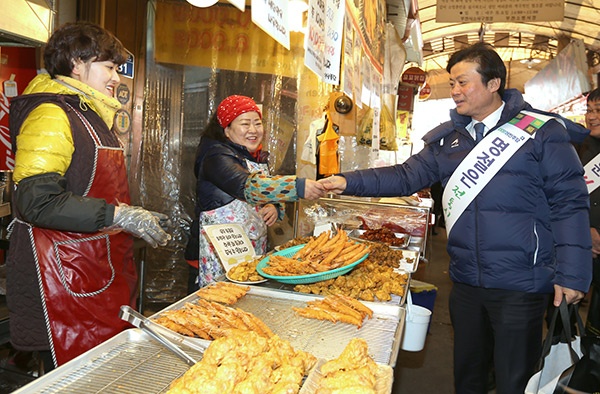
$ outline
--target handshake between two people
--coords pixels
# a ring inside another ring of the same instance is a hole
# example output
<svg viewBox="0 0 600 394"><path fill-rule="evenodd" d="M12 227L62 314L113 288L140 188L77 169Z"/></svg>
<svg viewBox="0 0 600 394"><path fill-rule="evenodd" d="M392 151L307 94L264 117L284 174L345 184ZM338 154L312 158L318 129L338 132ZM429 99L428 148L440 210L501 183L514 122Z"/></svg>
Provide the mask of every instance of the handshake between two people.
<svg viewBox="0 0 600 394"><path fill-rule="evenodd" d="M137 206L131 206L120 202L115 208L113 224L105 229L109 231L119 229L137 237L142 238L153 247L165 246L172 236L164 231L169 226L170 222L168 216L157 212L147 210ZM332 176L317 181L306 179L305 186L304 198L310 200L318 199L329 193L340 194L346 189L346 179L341 176Z"/></svg>
<svg viewBox="0 0 600 394"><path fill-rule="evenodd" d="M319 198L324 197L327 193L340 194L346 189L346 181L345 177L341 176L334 175L326 178L323 178L317 181L314 180L306 179L305 185L304 198L310 200L318 199Z"/></svg>
<svg viewBox="0 0 600 394"><path fill-rule="evenodd" d="M143 239L154 248L161 246L165 246L172 236L164 231L170 224L169 216L160 213L147 210L137 206L132 206L122 203L116 206L113 223L107 230L114 230L119 229L139 238Z"/></svg>

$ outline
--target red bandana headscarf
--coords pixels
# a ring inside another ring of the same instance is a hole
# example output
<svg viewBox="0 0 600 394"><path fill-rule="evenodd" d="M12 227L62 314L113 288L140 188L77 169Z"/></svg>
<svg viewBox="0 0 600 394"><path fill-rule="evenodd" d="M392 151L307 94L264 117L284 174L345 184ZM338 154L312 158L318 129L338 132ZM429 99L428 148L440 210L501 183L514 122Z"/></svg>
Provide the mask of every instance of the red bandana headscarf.
<svg viewBox="0 0 600 394"><path fill-rule="evenodd" d="M262 115L260 110L254 100L249 97L238 95L233 95L224 99L219 105L217 109L217 119L221 127L225 128L230 125L232 121L240 115L245 113L254 111L258 113L259 116L262 120Z"/></svg>

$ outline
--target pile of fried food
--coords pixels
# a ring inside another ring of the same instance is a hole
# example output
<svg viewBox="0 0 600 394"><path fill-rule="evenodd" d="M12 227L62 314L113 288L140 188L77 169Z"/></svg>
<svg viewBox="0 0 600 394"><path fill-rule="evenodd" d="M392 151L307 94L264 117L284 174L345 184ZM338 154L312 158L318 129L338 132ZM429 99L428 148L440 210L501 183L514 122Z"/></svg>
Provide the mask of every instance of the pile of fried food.
<svg viewBox="0 0 600 394"><path fill-rule="evenodd" d="M289 342L278 337L274 336L268 339L260 336L253 332L233 331L227 337L219 338L212 342L204 353L202 360L195 364L183 375L171 384L168 394L204 394L281 393L298 393L303 379L310 371L316 363L316 358L309 353L294 349Z"/></svg>
<svg viewBox="0 0 600 394"><path fill-rule="evenodd" d="M404 246L405 242L405 238L401 238L397 236L393 231L386 227L382 227L378 229L368 229L363 233L359 236L359 238L370 241L384 243L391 246L395 246L400 247Z"/></svg>
<svg viewBox="0 0 600 394"><path fill-rule="evenodd" d="M392 250L385 245L377 245L373 244L370 249L369 256L351 272L337 278L310 284L295 285L294 290L303 293L324 295L341 294L357 299L368 301L390 301L392 294L404 296L408 278L408 274L395 271L403 257L401 250Z"/></svg>
<svg viewBox="0 0 600 394"><path fill-rule="evenodd" d="M347 393L376 394L376 390L378 381L379 367L373 359L368 355L368 346L365 340L361 338L352 338L338 358L329 361L323 364L319 370L322 376L318 381L317 388L314 394L338 394Z"/></svg>
<svg viewBox="0 0 600 394"><path fill-rule="evenodd" d="M361 327L365 318L372 318L373 311L359 301L347 296L337 294L328 296L323 299L308 301L307 306L302 308L292 307L296 314L303 317L321 320L327 320L334 323L341 322L355 325L359 328Z"/></svg>
<svg viewBox="0 0 600 394"><path fill-rule="evenodd" d="M230 305L234 304L237 300L245 295L249 291L250 287L237 285L232 283L224 282L216 282L208 286L199 289L196 293L199 297L205 300L218 302Z"/></svg>
<svg viewBox="0 0 600 394"><path fill-rule="evenodd" d="M243 262L233 267L228 271L227 276L230 280L241 282L259 282L265 279L257 273L256 268L257 265L264 256L260 256L255 258L248 262Z"/></svg>
<svg viewBox="0 0 600 394"><path fill-rule="evenodd" d="M254 315L239 308L235 308L220 304L219 302L227 303L237 296L236 300L245 295L249 288L225 282L218 282L198 291L200 298L209 297L213 300L199 299L196 304L188 303L181 309L164 311L153 321L183 335L211 340L229 335L236 330L251 331L265 338L270 338L274 335L270 328L260 319ZM230 298L222 293L228 293Z"/></svg>
<svg viewBox="0 0 600 394"><path fill-rule="evenodd" d="M358 243L348 240L348 234L343 230L339 230L335 235L331 236L331 231L322 232L318 237L314 237L291 257L286 257L279 255L271 255L267 265L263 270L267 274L275 276L291 276L313 274L332 270L352 263L358 260L368 253L370 247L362 243Z"/></svg>

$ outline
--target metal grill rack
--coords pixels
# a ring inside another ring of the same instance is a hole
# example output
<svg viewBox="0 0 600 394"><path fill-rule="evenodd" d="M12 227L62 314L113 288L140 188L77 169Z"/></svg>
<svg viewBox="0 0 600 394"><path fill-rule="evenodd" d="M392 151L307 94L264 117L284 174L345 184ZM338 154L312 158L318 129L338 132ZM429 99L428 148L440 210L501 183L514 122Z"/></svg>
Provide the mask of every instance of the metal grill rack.
<svg viewBox="0 0 600 394"><path fill-rule="evenodd" d="M360 329L353 325L298 317L291 307L305 307L307 301L315 300L322 297L300 293L254 286L250 286L250 291L233 306L249 312L262 320L272 331L283 339L288 340L294 348L309 352L318 358L328 360L338 357L351 339L357 337L363 338L367 341L371 355L377 363L394 366L399 349L400 339L403 330L405 309L399 305L371 302L363 302L374 311L373 319L366 319ZM186 303L194 303L199 297L192 294L170 306L164 310L177 310L183 308ZM160 312L153 316L158 316Z"/></svg>
<svg viewBox="0 0 600 394"><path fill-rule="evenodd" d="M187 363L138 328L125 331L18 390L13 393L66 393L89 394L95 393L126 394L154 394L165 393L172 382L188 370ZM351 338L360 337L367 341L371 357L378 363L388 368L395 366L403 329L405 309L398 305L365 302L374 312L372 320L367 318L360 329L353 325L301 318L293 314L292 306L304 306L307 301L319 298L311 295L251 286L250 291L234 305L257 316L283 339L288 340L294 348L309 352L319 359L329 360L339 356ZM200 339L189 339L193 342L184 350L198 361L202 358L202 351L188 347L195 345L206 346L208 342ZM193 293L164 310L181 309L187 303L197 301L198 297ZM387 384L381 392L387 393L389 376L381 380ZM178 343L176 337L172 335L172 340Z"/></svg>
<svg viewBox="0 0 600 394"><path fill-rule="evenodd" d="M174 354L152 339L140 329L130 329L119 334L97 347L57 369L41 377L14 393L65 393L90 394L94 393L127 394L157 394L166 392L172 381L176 379L188 370L189 366ZM186 348L186 352L200 359L202 355L198 351Z"/></svg>

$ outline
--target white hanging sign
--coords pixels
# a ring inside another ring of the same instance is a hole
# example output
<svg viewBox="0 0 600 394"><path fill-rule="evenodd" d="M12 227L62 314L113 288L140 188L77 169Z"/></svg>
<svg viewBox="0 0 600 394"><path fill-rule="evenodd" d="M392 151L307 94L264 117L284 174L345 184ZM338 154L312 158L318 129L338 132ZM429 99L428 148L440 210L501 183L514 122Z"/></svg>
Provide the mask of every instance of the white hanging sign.
<svg viewBox="0 0 600 394"><path fill-rule="evenodd" d="M322 0L309 0L308 6L307 31L305 35L305 50L304 65L321 78L323 77L323 59L322 55L324 48L325 38L324 40L325 28L325 2Z"/></svg>
<svg viewBox="0 0 600 394"><path fill-rule="evenodd" d="M252 0L251 5L251 17L252 21L279 43L289 50L290 48L290 34L288 26L288 6L289 0Z"/></svg>
<svg viewBox="0 0 600 394"><path fill-rule="evenodd" d="M240 224L234 223L229 224L205 225L203 227L206 234L216 251L226 272L227 272L234 266L245 261L251 261L255 255L255 251L250 240Z"/></svg>
<svg viewBox="0 0 600 394"><path fill-rule="evenodd" d="M588 191L590 194L600 186L600 154L589 161L584 168L584 179L585 179Z"/></svg>
<svg viewBox="0 0 600 394"><path fill-rule="evenodd" d="M245 0L228 0L229 3L233 5L238 9L243 12L245 12L245 8L246 2Z"/></svg>
<svg viewBox="0 0 600 394"><path fill-rule="evenodd" d="M334 85L340 85L340 69L344 26L345 4L343 0L309 0L308 18L307 25L307 33L305 36L305 66L315 73L325 82Z"/></svg>
<svg viewBox="0 0 600 394"><path fill-rule="evenodd" d="M324 65L323 76L324 82L334 85L340 85L340 66L342 54L342 43L345 9L345 2L340 0L326 0L325 23L325 38L323 58L324 58L323 65Z"/></svg>

